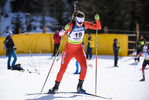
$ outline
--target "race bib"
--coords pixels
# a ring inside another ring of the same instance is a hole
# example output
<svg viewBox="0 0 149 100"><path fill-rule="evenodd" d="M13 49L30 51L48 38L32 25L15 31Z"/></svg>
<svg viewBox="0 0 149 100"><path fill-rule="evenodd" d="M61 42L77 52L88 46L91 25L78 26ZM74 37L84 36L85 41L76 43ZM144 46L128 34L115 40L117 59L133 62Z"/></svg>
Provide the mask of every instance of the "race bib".
<svg viewBox="0 0 149 100"><path fill-rule="evenodd" d="M72 44L80 44L82 41L84 34L84 28L82 27L78 28L74 28L71 33L68 33L68 42Z"/></svg>

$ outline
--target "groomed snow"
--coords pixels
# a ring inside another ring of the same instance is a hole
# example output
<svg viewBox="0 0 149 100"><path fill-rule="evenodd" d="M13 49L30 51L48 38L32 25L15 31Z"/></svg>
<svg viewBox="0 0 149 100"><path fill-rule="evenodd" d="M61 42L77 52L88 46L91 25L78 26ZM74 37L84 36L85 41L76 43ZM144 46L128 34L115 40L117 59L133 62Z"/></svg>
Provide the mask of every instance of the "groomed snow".
<svg viewBox="0 0 149 100"><path fill-rule="evenodd" d="M43 94L36 97L36 95L28 95L26 94L36 93L40 93L41 90L53 61L54 60L50 58L52 54L17 54L17 63L21 63L21 66L27 71L23 72L7 70L7 57L3 56L0 56L0 100L104 100L104 99L86 95L78 94L56 94L52 95L52 94L49 95ZM97 79L98 79L97 94L98 95L106 97L110 97L114 100L149 100L149 71L147 68L145 71L146 77L146 82L142 82L138 81L142 78L141 66L144 58L142 56L139 64L135 63L132 57L120 57L118 63L118 67L113 67L113 56L99 55L98 54ZM76 60L73 58L70 62L61 82L59 89L59 93L61 91L65 92L76 91L79 75L72 74L74 73L76 68L75 65ZM83 88L87 90L86 91L90 93L95 94L95 55L93 55L93 59L91 60L87 60L87 64L93 66L88 66L87 74L84 83ZM43 91L43 93L47 92L48 90L54 86L54 82L56 78L57 72L59 71L61 59L58 60L59 61L56 60L53 67ZM26 70L29 70L33 72L35 72L35 68L37 69L40 74L34 73L30 73ZM61 54L57 57L61 58Z"/></svg>

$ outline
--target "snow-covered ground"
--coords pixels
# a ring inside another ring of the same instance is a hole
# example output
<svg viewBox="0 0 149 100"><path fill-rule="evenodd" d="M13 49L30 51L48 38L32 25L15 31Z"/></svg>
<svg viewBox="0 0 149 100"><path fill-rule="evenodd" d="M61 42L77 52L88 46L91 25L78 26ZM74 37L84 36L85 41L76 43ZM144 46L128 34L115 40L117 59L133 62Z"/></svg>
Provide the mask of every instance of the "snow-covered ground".
<svg viewBox="0 0 149 100"><path fill-rule="evenodd" d="M26 94L35 93L40 93L41 90L53 61L54 60L49 57L53 54L17 54L18 59L16 63L21 63L21 66L27 71L23 72L7 70L7 58L4 56L0 56L0 100L97 100L104 100L104 99L86 95L78 94L48 94L50 95L43 94L36 97L36 95L28 95ZM113 56L99 55L98 56L97 77L98 81L97 90L97 95L103 96L106 97L110 97L114 100L149 100L149 70L147 69L145 70L146 76L146 82L142 82L138 81L142 78L142 75L141 68L143 60L142 56L139 64L135 63L132 57L120 57L119 61L118 62L119 67L113 67ZM61 91L65 92L76 91L79 75L73 74L74 73L76 68L75 65L76 60L73 58L70 62L61 82L59 89L59 93ZM88 66L88 69L86 77L84 83L83 88L88 92L94 94L95 92L95 55L93 55L93 59L91 60L87 60L87 64L93 66ZM57 73L59 70L61 59L58 60L59 61L56 60L49 76L46 84L44 88L43 93L48 91L48 89L52 88L54 85ZM35 67L37 69L40 74L34 73L28 73L27 70L34 72ZM61 58L61 54L57 57Z"/></svg>

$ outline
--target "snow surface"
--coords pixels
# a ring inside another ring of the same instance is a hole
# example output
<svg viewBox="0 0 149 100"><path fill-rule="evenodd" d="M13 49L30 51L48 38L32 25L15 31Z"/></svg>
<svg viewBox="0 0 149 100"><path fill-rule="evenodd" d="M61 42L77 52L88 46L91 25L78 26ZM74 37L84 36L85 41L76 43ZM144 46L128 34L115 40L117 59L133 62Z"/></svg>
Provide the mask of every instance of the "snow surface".
<svg viewBox="0 0 149 100"><path fill-rule="evenodd" d="M17 59L18 57L17 63L21 63L21 66L27 71L23 72L7 70L7 57L3 56L0 56L0 100L104 100L104 99L86 95L80 94L48 94L50 95L45 94L40 95L36 97L36 95L27 95L29 94L36 93L40 93L41 90L53 61L54 60L49 57L53 54L17 54ZM138 64L134 62L133 57L120 57L118 62L119 67L113 67L113 56L99 55L98 56L97 77L98 81L97 90L97 95L103 96L106 97L110 97L114 100L149 100L149 70L147 69L145 70L146 76L146 82L142 82L138 81L142 78L141 66L144 58L142 56L140 61ZM59 93L61 91L65 92L76 91L79 75L72 74L74 73L76 68L75 65L76 60L73 58L70 62L61 82L59 89ZM87 60L87 64L93 66L88 66L87 74L84 82L83 87L86 91L90 93L95 94L95 55L93 55L93 59L91 60ZM59 61L56 60L49 76L46 84L44 88L43 93L47 92L49 89L53 87L55 82L56 76L59 70L60 66L61 59L58 60ZM35 68L37 69L40 74L34 73L28 73L27 69L33 72L35 72ZM61 58L61 54L57 57Z"/></svg>

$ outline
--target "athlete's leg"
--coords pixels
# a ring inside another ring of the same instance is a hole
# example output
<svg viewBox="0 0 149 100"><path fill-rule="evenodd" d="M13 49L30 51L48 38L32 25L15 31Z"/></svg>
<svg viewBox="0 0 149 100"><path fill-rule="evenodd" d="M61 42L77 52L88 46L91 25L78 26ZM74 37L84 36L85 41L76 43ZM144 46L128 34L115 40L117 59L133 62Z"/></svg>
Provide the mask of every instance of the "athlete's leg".
<svg viewBox="0 0 149 100"><path fill-rule="evenodd" d="M63 75L65 72L68 64L72 58L73 56L71 53L70 55L68 50L68 52L66 51L65 50L62 54L61 66L59 71L57 75L56 82L61 82Z"/></svg>
<svg viewBox="0 0 149 100"><path fill-rule="evenodd" d="M85 54L83 50L83 48L79 50L75 53L75 57L78 62L79 62L81 69L79 80L85 81L84 80L86 75L87 69L87 64Z"/></svg>
<svg viewBox="0 0 149 100"><path fill-rule="evenodd" d="M143 78L139 81L145 81L145 74L144 70L147 64L147 60L146 62L145 59L142 65L142 74Z"/></svg>
<svg viewBox="0 0 149 100"><path fill-rule="evenodd" d="M87 64L85 54L83 50L83 48L79 50L78 50L76 54L75 52L75 57L79 63L81 68L81 70L79 80L77 87L77 91L80 92L85 92L87 91L82 88L84 80L86 75L87 69Z"/></svg>

